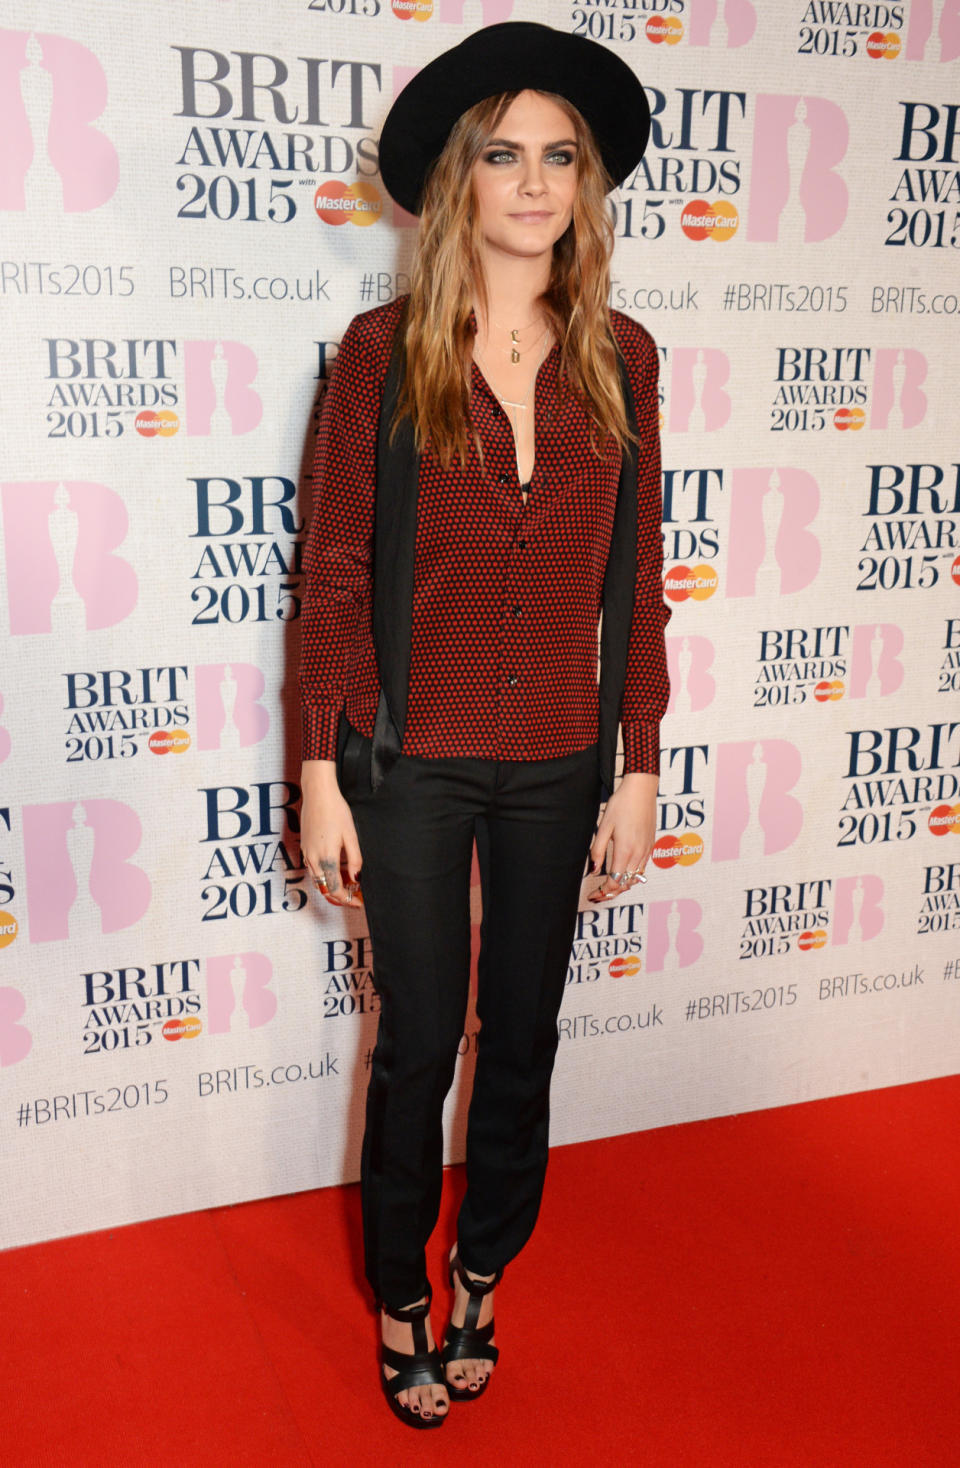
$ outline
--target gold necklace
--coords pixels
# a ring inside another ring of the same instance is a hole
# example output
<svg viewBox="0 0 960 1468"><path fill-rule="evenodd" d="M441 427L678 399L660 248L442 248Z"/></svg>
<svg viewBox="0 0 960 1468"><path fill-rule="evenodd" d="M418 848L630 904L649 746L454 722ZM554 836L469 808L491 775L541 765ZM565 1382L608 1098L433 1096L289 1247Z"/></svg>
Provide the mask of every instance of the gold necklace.
<svg viewBox="0 0 960 1468"><path fill-rule="evenodd" d="M504 406L520 409L526 409L529 404L530 392L535 382L539 369L548 354L544 351L540 356L528 385L524 400L519 402L505 398L495 391L495 395ZM476 345L474 351L480 367L489 371L489 367ZM549 325L536 345L541 349L549 336ZM527 347L526 352L532 349Z"/></svg>
<svg viewBox="0 0 960 1468"><path fill-rule="evenodd" d="M542 350L529 382L523 401L510 400L495 392L495 395L504 408L511 408L517 410L517 416L513 417L507 413L513 432L518 480L522 481L519 453L519 412L528 409L531 392L534 388L539 371L548 353ZM474 354L482 370L487 366L483 357L475 346ZM549 335L549 325L545 330L538 344L542 348Z"/></svg>
<svg viewBox="0 0 960 1468"><path fill-rule="evenodd" d="M510 337L511 364L516 364L520 362L522 356L531 350L534 344L522 349L519 342L519 335L539 323L535 320L520 328L507 328L491 316L491 323L500 330L509 331Z"/></svg>

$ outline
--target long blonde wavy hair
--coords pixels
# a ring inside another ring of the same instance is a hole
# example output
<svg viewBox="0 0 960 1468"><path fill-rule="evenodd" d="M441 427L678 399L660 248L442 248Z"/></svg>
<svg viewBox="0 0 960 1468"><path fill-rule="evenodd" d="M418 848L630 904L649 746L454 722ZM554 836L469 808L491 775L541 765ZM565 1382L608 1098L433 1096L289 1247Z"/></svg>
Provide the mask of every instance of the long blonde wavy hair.
<svg viewBox="0 0 960 1468"><path fill-rule="evenodd" d="M458 119L426 182L406 320L406 369L396 417L410 416L418 449L428 448L446 469L456 457L464 466L471 440L481 450L470 416L470 366L473 337L471 314L474 303L487 308L479 229L472 187L464 187L483 148L518 92L499 93L473 106ZM555 245L549 283L539 303L560 347L560 391L572 391L583 403L592 422L595 451L612 438L624 449L630 438L620 383L608 305L613 228L606 197L613 186L589 127L577 109L560 95L541 93L566 111L576 132L578 181L571 224Z"/></svg>

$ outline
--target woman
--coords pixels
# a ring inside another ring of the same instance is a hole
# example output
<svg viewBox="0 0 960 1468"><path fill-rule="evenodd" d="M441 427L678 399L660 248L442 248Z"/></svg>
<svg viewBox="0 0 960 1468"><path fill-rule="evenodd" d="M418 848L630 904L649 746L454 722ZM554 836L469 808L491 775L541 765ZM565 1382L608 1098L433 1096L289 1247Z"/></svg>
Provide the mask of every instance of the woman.
<svg viewBox="0 0 960 1468"><path fill-rule="evenodd" d="M535 1225L547 1159L549 1083L557 1044L556 1025L588 850L600 900L626 892L641 877L655 838L659 722L669 691L664 657L656 348L642 327L607 309L612 234L605 194L640 161L650 124L644 92L626 64L597 44L526 22L484 28L424 68L398 98L382 131L382 178L396 201L422 216L410 298L355 317L342 342L319 429L303 628L303 852L306 865L329 904L357 907L361 872L381 1015L368 1095L362 1178L366 1270L382 1311L381 1383L393 1412L415 1427L441 1426L450 1403L483 1393L495 1364L492 1289ZM482 1023L467 1133L467 1185L449 1270L455 1298L441 1356L433 1344L424 1248L438 1216L442 1162L441 1108L453 1077L467 1000L470 952L469 872L476 839L483 901L477 1008ZM617 718L622 722L626 773L612 794ZM600 690L596 634L603 607Z"/></svg>

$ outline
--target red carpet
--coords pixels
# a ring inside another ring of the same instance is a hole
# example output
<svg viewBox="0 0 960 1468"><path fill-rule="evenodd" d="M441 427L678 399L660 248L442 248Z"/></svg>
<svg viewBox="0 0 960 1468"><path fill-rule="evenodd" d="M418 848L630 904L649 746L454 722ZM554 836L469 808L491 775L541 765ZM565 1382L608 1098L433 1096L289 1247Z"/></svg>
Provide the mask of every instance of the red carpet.
<svg viewBox="0 0 960 1468"><path fill-rule="evenodd" d="M455 1406L441 1431L417 1434L395 1422L378 1394L373 1359L375 1320L360 1289L357 1188L302 1194L45 1244L0 1255L4 1390L0 1460L5 1465L281 1465L437 1463L504 1468L572 1462L738 1468L845 1465L855 1468L952 1468L960 1459L958 1352L960 1173L956 1162L960 1077L560 1148L553 1153L540 1228L498 1293L499 1371L482 1402ZM432 1264L441 1326L441 1256L463 1175L450 1170Z"/></svg>

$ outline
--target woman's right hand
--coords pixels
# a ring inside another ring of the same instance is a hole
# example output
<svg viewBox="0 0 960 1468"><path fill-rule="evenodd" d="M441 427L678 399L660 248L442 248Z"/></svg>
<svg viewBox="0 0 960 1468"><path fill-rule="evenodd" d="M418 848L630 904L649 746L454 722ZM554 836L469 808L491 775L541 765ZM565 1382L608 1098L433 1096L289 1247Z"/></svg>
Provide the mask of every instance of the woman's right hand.
<svg viewBox="0 0 960 1468"><path fill-rule="evenodd" d="M301 809L301 847L304 863L322 894L331 905L362 907L359 885L362 857L351 811L337 784L335 760L310 760L303 763L301 771L302 804Z"/></svg>

